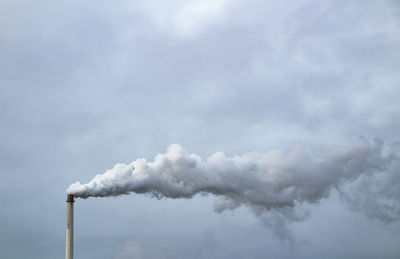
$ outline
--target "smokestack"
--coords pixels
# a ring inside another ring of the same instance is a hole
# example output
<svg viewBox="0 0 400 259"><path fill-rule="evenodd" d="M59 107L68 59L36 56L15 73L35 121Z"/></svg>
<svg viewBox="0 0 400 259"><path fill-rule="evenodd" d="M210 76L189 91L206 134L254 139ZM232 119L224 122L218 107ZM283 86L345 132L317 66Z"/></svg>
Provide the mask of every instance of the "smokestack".
<svg viewBox="0 0 400 259"><path fill-rule="evenodd" d="M74 207L74 195L68 193L67 198L67 219L66 238L66 254L65 258L68 259L73 259L73 243L74 217L73 219L74 213L73 211Z"/></svg>

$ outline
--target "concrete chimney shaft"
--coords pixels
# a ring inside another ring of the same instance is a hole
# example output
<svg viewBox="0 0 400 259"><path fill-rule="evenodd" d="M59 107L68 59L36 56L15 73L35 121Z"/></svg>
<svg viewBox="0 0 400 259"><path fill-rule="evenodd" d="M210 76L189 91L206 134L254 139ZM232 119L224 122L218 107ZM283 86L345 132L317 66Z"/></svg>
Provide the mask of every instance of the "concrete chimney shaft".
<svg viewBox="0 0 400 259"><path fill-rule="evenodd" d="M74 222L74 197L72 194L68 194L67 197L67 219L66 238L66 254L65 258L68 259L73 259L73 242Z"/></svg>

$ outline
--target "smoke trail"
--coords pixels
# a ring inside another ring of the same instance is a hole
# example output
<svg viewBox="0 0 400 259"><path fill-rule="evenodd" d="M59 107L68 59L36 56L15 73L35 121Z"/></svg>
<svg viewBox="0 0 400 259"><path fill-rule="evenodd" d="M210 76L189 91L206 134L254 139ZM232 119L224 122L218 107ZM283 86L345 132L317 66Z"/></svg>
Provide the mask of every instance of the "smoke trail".
<svg viewBox="0 0 400 259"><path fill-rule="evenodd" d="M241 156L227 157L223 152L218 152L205 160L194 154L190 154L180 146L176 144L169 146L165 154L158 154L152 162L148 162L144 159L139 159L129 164L116 164L114 168L94 177L89 183L83 184L77 182L69 186L67 193L83 198L113 196L131 193L146 193L156 197L183 198L190 198L199 193L210 193L221 197L214 205L215 211L220 212L234 209L239 206L246 204L257 216L266 211L285 212L289 211L292 215L296 204L314 203L329 195L332 188L339 188L344 182L357 179L360 175L367 176L380 172L399 173L392 166L398 159L397 153L391 151L384 155L382 141L376 141L371 144L364 140L360 140L346 149L328 151L323 154L313 155L309 150L302 146L297 146L287 153L281 150L275 150L265 153L250 152ZM399 192L395 192L397 200ZM399 180L399 176L393 179Z"/></svg>
<svg viewBox="0 0 400 259"><path fill-rule="evenodd" d="M375 150L374 151L375 157L371 161L370 166L375 167L375 171L379 171L379 174L365 174L361 175L350 184L345 185L340 191L341 197L353 210L359 211L371 218L377 219L383 222L392 222L400 220L400 205L399 201L400 195L400 160L399 155L400 143L395 143L390 146L385 157L377 155L383 152L383 140L376 140Z"/></svg>

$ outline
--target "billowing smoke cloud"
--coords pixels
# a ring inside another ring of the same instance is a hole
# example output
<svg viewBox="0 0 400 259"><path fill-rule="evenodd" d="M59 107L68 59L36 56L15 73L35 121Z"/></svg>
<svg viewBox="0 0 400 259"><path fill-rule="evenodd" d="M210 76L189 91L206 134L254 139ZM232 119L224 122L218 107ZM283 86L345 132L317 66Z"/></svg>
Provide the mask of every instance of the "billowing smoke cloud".
<svg viewBox="0 0 400 259"><path fill-rule="evenodd" d="M330 191L334 188L340 190L341 185L346 182L358 180L365 181L374 175L382 174L385 182L374 192L375 202L368 202L368 194L369 188L362 188L349 196L343 195L353 203L362 207L366 210L379 214L379 210L374 210L379 199L391 198L390 205L381 201L385 209L383 217L390 217L391 220L398 219L400 210L397 201L400 195L399 188L399 162L397 149L386 147L381 140L376 140L372 143L362 139L345 149L328 150L319 154L314 154L305 147L300 145L287 152L280 150L275 150L265 153L250 152L241 156L227 157L223 152L218 152L205 160L194 154L190 154L178 144L170 145L165 154L158 154L151 163L143 159L139 159L129 164L116 164L114 168L94 177L89 183L83 184L77 182L69 186L66 192L80 198L113 196L131 193L146 193L159 198L163 197L176 198L190 198L197 194L211 193L221 198L215 202L214 210L218 212L234 209L239 206L244 205L248 206L255 214L259 215L266 211L281 213L298 220L299 215L293 213L297 204L314 203L329 195Z"/></svg>
<svg viewBox="0 0 400 259"><path fill-rule="evenodd" d="M372 163L375 170L381 172L378 174L362 174L356 179L339 190L342 198L353 209L361 212L372 218L387 222L400 221L400 166L399 151L400 147L399 143L392 144L386 151L386 156L379 156L377 154L382 153L383 142L380 140L376 140L375 150L371 152L376 154Z"/></svg>

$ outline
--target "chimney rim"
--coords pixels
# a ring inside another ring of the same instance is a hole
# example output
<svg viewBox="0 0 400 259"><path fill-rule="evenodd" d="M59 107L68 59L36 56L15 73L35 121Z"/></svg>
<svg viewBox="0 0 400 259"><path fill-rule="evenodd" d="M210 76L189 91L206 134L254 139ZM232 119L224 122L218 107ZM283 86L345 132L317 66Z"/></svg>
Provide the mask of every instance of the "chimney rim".
<svg viewBox="0 0 400 259"><path fill-rule="evenodd" d="M74 197L74 195L73 194L69 194L68 193L66 202L75 202Z"/></svg>

